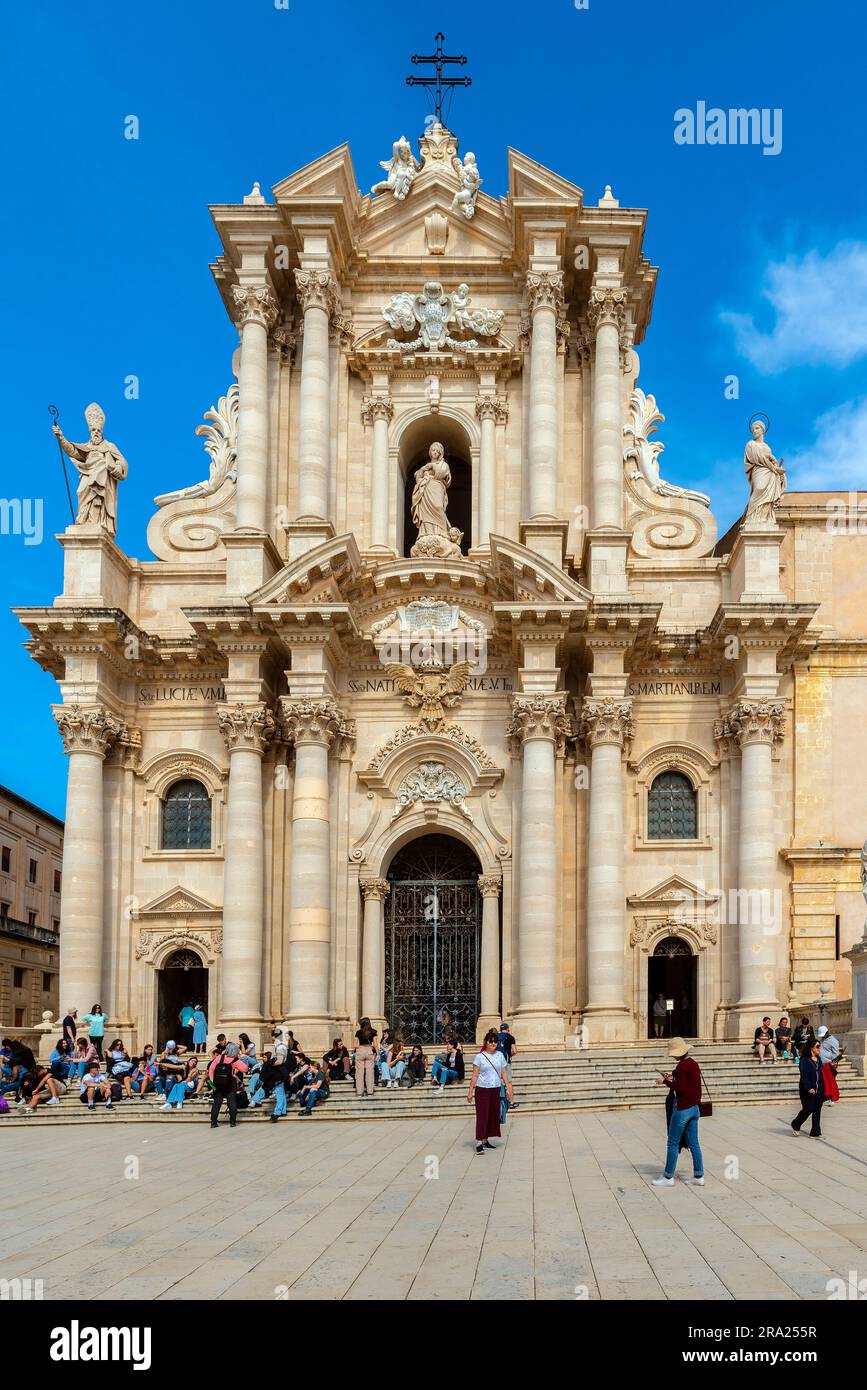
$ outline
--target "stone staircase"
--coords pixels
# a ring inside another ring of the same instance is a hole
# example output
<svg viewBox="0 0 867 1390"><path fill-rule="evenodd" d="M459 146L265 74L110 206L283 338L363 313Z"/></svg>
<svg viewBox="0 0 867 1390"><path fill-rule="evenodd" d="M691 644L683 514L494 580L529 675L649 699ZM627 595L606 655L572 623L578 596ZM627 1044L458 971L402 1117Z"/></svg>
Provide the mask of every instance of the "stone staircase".
<svg viewBox="0 0 867 1390"><path fill-rule="evenodd" d="M646 1042L629 1046L598 1047L584 1051L544 1048L520 1051L513 1067L517 1114L623 1109L664 1104L664 1091L653 1084L657 1073L674 1065L667 1055L667 1043ZM760 1066L748 1046L737 1043L695 1043L691 1052L702 1068L707 1089L715 1105L754 1103L796 1103L798 1070L790 1061ZM441 1095L428 1083L408 1089L378 1088L373 1099L357 1100L352 1082L332 1084L330 1097L314 1111L314 1119L469 1117L465 1085L451 1085ZM121 1101L109 1112L101 1104L91 1113L79 1102L77 1091L65 1094L57 1107L40 1106L36 1114L27 1118L14 1106L0 1121L3 1127L160 1121L172 1125L207 1122L209 1106L203 1101L187 1101L181 1111L162 1112L154 1099ZM844 1057L837 1072L842 1101L867 1098L867 1083ZM243 1124L267 1122L271 1109L270 1100L260 1109L241 1112ZM297 1107L289 1107L287 1120L297 1119Z"/></svg>

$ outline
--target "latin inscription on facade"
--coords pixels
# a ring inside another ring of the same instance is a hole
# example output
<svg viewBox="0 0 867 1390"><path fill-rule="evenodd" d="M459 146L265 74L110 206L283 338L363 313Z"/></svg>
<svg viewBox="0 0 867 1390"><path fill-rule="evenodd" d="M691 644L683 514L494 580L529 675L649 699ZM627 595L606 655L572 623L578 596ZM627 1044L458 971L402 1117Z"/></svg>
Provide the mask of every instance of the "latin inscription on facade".
<svg viewBox="0 0 867 1390"><path fill-rule="evenodd" d="M397 693L395 682L392 678L375 674L347 676L345 687L347 693L357 695L368 694ZM487 693L510 693L513 689L513 683L508 676L470 676L466 687L467 691Z"/></svg>
<svg viewBox="0 0 867 1390"><path fill-rule="evenodd" d="M224 702L226 698L223 685L197 686L160 684L140 687L138 693L138 702L145 705L168 704L195 704L204 705Z"/></svg>
<svg viewBox="0 0 867 1390"><path fill-rule="evenodd" d="M714 697L722 694L722 682L717 680L636 680L629 683L627 693L629 697L644 696L673 696Z"/></svg>

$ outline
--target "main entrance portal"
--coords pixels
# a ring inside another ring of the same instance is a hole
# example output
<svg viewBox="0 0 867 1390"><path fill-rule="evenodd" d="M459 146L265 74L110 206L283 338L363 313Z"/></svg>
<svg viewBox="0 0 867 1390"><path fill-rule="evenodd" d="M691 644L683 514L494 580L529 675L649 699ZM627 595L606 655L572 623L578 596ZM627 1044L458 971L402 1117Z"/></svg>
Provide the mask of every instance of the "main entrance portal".
<svg viewBox="0 0 867 1390"><path fill-rule="evenodd" d="M697 1037L697 959L685 941L677 937L663 939L656 947L652 956L648 957L648 1036L681 1036L686 1038ZM661 1004L655 1013L654 1005L662 995L667 1007L663 1014Z"/></svg>
<svg viewBox="0 0 867 1390"><path fill-rule="evenodd" d="M473 1039L480 1006L480 896L477 880L482 868L474 853L460 841L444 835L430 835L413 841L396 854L387 875L392 888L387 903L385 939L385 1008L390 1026L407 1041L436 1042L452 1028L463 1041Z"/></svg>
<svg viewBox="0 0 867 1390"><path fill-rule="evenodd" d="M153 1042L158 1048L162 1048L167 1040L179 1040L181 1025L177 1016L184 1003L201 1004L207 1017L208 1007L208 971L197 954L191 950L183 949L172 952L158 973L157 1004L157 1035Z"/></svg>

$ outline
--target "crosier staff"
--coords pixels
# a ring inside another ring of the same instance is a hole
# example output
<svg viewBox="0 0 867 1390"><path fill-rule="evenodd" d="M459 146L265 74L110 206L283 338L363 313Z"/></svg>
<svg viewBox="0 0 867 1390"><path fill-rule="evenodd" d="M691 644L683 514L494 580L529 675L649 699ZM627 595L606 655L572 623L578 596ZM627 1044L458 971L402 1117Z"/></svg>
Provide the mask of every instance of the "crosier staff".
<svg viewBox="0 0 867 1390"><path fill-rule="evenodd" d="M73 503L64 453L61 445L59 436L55 432L55 437L57 441L63 473L67 496L69 504L72 522L75 523L76 517L75 509ZM59 427L59 411L55 405L49 405L48 409L49 413L53 418L53 425Z"/></svg>

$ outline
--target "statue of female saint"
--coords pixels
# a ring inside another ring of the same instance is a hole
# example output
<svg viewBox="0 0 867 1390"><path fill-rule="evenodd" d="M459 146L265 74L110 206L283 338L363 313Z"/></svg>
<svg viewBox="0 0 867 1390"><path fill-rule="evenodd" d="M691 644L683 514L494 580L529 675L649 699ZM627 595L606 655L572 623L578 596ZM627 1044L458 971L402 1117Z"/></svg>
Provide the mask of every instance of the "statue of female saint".
<svg viewBox="0 0 867 1390"><path fill-rule="evenodd" d="M451 473L445 458L443 444L436 442L429 447L429 460L416 473L411 505L411 515L418 532L417 539L410 552L412 556L434 556L446 558L460 555L460 541L462 534L457 528L450 526L447 514L448 488L451 483Z"/></svg>
<svg viewBox="0 0 867 1390"><path fill-rule="evenodd" d="M764 438L766 427L761 420L754 420L751 426L752 439L746 443L744 454L744 467L750 486L750 494L744 518L744 529L759 529L776 526L775 509L786 488L786 474L783 468L783 459L776 459Z"/></svg>

